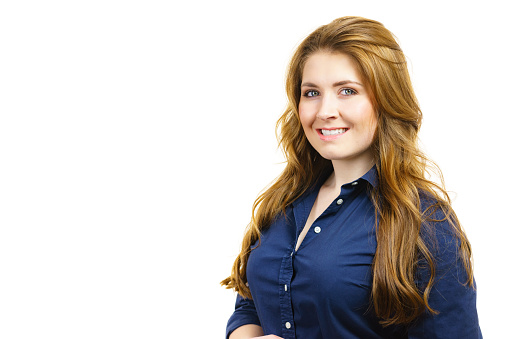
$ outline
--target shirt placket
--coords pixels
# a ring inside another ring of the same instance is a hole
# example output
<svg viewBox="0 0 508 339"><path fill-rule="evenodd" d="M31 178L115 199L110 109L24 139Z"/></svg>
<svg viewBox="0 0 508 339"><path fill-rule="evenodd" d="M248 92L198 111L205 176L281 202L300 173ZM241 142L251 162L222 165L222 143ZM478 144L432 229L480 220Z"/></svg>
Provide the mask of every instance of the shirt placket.
<svg viewBox="0 0 508 339"><path fill-rule="evenodd" d="M282 334L284 339L295 339L296 337L295 333L294 318L291 302L291 294L290 285L293 273L293 250L291 246L287 251L286 255L283 257L279 277L279 296L281 315Z"/></svg>
<svg viewBox="0 0 508 339"><path fill-rule="evenodd" d="M283 339L296 339L296 334L294 320L294 315L292 307L291 294L291 282L293 275L294 253L294 247L295 244L287 249L286 254L282 259L281 267L279 277L279 298L281 314L281 322ZM350 186L346 188L336 201L334 205L323 214L335 213L342 207L346 199L350 198L351 194L358 182L354 181ZM302 218L301 227L297 227L297 238L302 227L303 229L304 218ZM315 226L313 232L317 234L321 232L321 227ZM295 220L301 215L295 215Z"/></svg>

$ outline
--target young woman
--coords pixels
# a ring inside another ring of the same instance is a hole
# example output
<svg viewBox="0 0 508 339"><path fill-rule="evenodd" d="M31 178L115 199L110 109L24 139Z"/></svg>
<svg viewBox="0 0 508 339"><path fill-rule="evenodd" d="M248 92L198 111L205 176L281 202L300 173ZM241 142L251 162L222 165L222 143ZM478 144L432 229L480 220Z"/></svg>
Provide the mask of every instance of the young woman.
<svg viewBox="0 0 508 339"><path fill-rule="evenodd" d="M297 49L289 65L286 88L290 104L278 122L280 143L287 159L287 166L275 183L257 198L253 208L253 216L231 274L222 284L238 292L235 310L227 325L227 337L234 339L262 336L292 338L482 338L476 310L476 294L472 270L470 245L450 205L450 200L443 187L428 180L429 162L418 147L417 137L421 122L421 112L411 84L404 55L392 34L381 23L358 17L343 17L319 28L307 37Z"/></svg>

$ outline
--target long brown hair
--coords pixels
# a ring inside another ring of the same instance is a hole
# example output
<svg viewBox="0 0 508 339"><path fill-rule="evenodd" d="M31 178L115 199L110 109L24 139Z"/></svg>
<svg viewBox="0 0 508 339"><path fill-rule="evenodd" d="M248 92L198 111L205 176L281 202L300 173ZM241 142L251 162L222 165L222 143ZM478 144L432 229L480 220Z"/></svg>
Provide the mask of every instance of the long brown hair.
<svg viewBox="0 0 508 339"><path fill-rule="evenodd" d="M459 253L468 276L467 284L473 287L473 277L470 245L451 206L449 196L445 190L440 169L419 150L417 135L421 125L422 114L411 84L405 57L394 36L380 22L358 17L343 17L319 28L309 35L298 47L289 64L286 81L286 90L289 101L287 108L277 123L279 144L287 160L287 165L275 182L256 199L252 211L252 218L243 240L241 251L234 263L231 276L220 282L228 288L232 288L244 297L252 297L246 281L246 267L252 244L258 240L262 231L269 227L274 217L283 212L293 202L315 183L319 177L330 174L333 170L331 161L322 158L307 141L299 119L298 109L303 68L309 56L317 52L345 53L352 58L371 93L371 98L378 116L378 123L373 143L379 180L378 186L372 190L371 197L377 212L377 247L372 265L373 279L371 300L373 309L383 325L409 324L425 311L436 313L427 302L436 276L435 262L426 235L431 235L433 230L422 226L435 219L436 211L453 226L459 246ZM423 262L427 265L431 277L423 288L415 284L416 267ZM441 180L439 185L426 178L430 172L436 173ZM435 202L423 211L421 203L424 196Z"/></svg>

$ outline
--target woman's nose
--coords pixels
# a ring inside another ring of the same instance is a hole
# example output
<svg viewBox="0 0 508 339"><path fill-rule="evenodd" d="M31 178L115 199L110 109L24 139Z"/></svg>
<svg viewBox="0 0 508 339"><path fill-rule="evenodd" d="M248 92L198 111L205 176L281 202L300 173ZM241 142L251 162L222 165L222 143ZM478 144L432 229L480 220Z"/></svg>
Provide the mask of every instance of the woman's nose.
<svg viewBox="0 0 508 339"><path fill-rule="evenodd" d="M339 116L339 109L338 104L336 101L336 99L329 96L323 96L321 101L321 105L319 106L317 114L317 118L324 120L335 118Z"/></svg>

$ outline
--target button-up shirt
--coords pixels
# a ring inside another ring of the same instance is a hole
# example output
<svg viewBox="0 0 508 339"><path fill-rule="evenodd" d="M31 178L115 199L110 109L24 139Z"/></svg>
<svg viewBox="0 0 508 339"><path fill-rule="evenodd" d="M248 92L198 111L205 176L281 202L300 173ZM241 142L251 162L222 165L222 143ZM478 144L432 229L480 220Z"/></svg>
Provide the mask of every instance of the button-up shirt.
<svg viewBox="0 0 508 339"><path fill-rule="evenodd" d="M436 316L426 312L411 326L390 326L383 328L369 306L372 286L372 262L376 249L375 209L369 195L369 189L377 185L377 170L373 168L359 179L342 186L340 194L314 222L296 252L295 248L298 237L304 227L320 188L322 181L309 190L286 209L286 213L278 216L253 246L247 265L247 278L253 299L247 299L237 296L234 313L228 321L226 337L235 329L246 324L256 324L261 325L265 334L275 334L286 339L297 338L309 339L356 338L482 338L476 310L476 290L466 285L467 275L457 254L457 242L448 221L432 222L431 226L435 229L437 246L431 246L437 267L437 277L429 298L429 305L440 313ZM428 280L428 272L420 269L417 273L416 284L420 286Z"/></svg>

